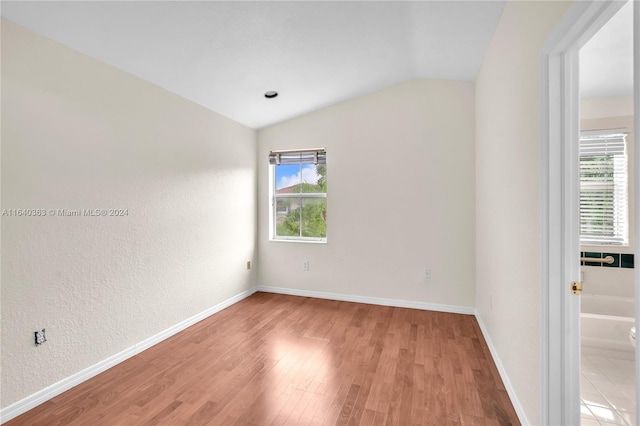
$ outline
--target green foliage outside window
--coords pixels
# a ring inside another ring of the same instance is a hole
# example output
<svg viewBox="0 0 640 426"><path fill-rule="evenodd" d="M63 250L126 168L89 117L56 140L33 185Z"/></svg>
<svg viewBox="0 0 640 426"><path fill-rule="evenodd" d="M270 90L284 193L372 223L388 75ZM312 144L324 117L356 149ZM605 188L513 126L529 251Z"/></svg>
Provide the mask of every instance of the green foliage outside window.
<svg viewBox="0 0 640 426"><path fill-rule="evenodd" d="M326 198L310 198L300 197L283 199L279 201L279 210L281 205L283 210L287 212L285 217L283 213L279 213L276 225L276 236L326 238ZM326 193L326 165L316 165L316 172L320 176L316 184L304 183L297 184L290 189L289 193Z"/></svg>

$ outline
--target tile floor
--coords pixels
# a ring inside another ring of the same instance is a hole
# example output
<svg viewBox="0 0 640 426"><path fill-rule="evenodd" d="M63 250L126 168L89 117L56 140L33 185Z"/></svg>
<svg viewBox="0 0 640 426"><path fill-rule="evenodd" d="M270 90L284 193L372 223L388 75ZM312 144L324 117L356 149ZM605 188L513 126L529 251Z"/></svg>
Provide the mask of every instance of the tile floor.
<svg viewBox="0 0 640 426"><path fill-rule="evenodd" d="M636 425L635 389L634 384L635 371L633 360L582 354L581 379L581 426L619 425L630 426Z"/></svg>

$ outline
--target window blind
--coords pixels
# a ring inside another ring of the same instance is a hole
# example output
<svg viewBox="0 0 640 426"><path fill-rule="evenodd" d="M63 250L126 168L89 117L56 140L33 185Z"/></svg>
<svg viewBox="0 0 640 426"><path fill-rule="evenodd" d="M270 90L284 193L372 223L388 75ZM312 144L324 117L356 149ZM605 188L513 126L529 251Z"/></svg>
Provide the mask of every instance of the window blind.
<svg viewBox="0 0 640 426"><path fill-rule="evenodd" d="M628 214L626 133L600 133L589 132L582 135L580 139L580 225L581 243L602 245L607 244L626 244L628 236Z"/></svg>
<svg viewBox="0 0 640 426"><path fill-rule="evenodd" d="M308 164L326 164L326 151L322 147L317 149L294 150L280 151L271 151L269 155L269 163L272 164L301 164L299 163Z"/></svg>

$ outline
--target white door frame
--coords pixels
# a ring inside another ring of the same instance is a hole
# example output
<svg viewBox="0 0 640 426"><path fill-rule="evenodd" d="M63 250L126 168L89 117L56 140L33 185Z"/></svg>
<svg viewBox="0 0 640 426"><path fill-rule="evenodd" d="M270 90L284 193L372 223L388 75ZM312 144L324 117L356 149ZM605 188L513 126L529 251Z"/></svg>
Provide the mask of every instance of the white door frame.
<svg viewBox="0 0 640 426"><path fill-rule="evenodd" d="M634 244L635 242L634 255L634 259L640 259L640 147L640 37L640 1L634 0L634 52L634 149L634 210L633 215L635 222ZM636 330L640 330L640 264L636 267L634 262L635 325ZM636 407L640 407L640 347L635 352L635 361Z"/></svg>
<svg viewBox="0 0 640 426"><path fill-rule="evenodd" d="M640 259L640 38L640 1L634 0L634 16L633 20L634 48L633 52L634 56L634 132L634 210L633 215L635 223L634 244L634 259ZM634 267L635 323L636 330L640 330L640 264ZM636 407L640 407L640 347L637 346L635 353L635 383L636 397L635 399Z"/></svg>
<svg viewBox="0 0 640 426"><path fill-rule="evenodd" d="M571 281L580 281L579 238L579 159L578 154L579 122L578 51L626 2L618 0L595 1L575 1L543 47L541 62L542 136L543 140L542 165L543 186L542 191L542 279L541 312L541 422L547 425L580 425L580 298L570 294ZM635 0L635 34L638 41L638 0ZM638 73L635 72L635 99L638 106ZM640 294L638 280L640 268L636 268L636 297ZM640 188L638 176L640 167L636 167L636 188ZM638 142L640 131L634 131L636 146L640 146ZM638 70L638 47L636 42L635 63ZM638 130L638 109L635 109L635 125ZM638 221L638 196L636 200L635 216ZM639 156L640 149L636 149L636 162ZM639 244L636 234L636 253Z"/></svg>

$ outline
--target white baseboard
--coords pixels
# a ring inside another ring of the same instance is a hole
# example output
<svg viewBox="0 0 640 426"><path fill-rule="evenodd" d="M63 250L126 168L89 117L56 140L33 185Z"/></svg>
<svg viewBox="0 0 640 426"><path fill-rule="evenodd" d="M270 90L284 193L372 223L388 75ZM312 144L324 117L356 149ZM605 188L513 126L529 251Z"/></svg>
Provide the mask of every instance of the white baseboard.
<svg viewBox="0 0 640 426"><path fill-rule="evenodd" d="M475 315L475 308L469 307L428 303L395 299L381 298L335 293L277 287L259 285L256 288L257 291L297 296L352 302L378 305L427 310L451 313L468 314Z"/></svg>
<svg viewBox="0 0 640 426"><path fill-rule="evenodd" d="M0 425L14 418L81 383L95 376L191 326L196 323L234 304L258 291L290 295L379 305L454 313L475 315L506 389L520 420L523 425L529 424L528 420L504 369L482 320L474 308L469 307L428 303L411 301L334 293L266 286L258 286L241 293L220 303L130 347L114 355L37 392L5 408L0 410Z"/></svg>
<svg viewBox="0 0 640 426"><path fill-rule="evenodd" d="M513 387L510 382L509 378L503 365L493 344L487 329L486 328L479 313L476 311L475 315L494 362L496 366L504 385L518 417L522 425L529 425L530 423Z"/></svg>
<svg viewBox="0 0 640 426"><path fill-rule="evenodd" d="M255 293L256 289L252 288L215 305L210 308L152 336L108 358L78 372L25 398L0 410L0 424L7 422L12 419L91 378L174 335L204 319L226 308Z"/></svg>
<svg viewBox="0 0 640 426"><path fill-rule="evenodd" d="M604 348L600 345L596 346L591 346L582 342L580 347L580 351L581 355L594 356L598 356L607 358L612 359L620 359L632 361L635 360L635 353L631 345L628 345L630 350L625 349L612 349Z"/></svg>

